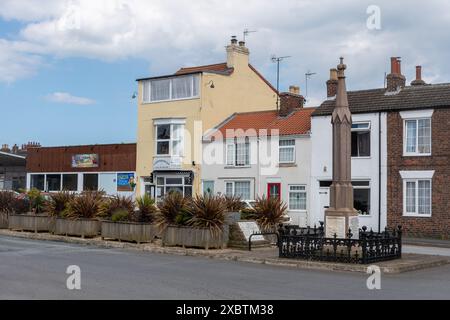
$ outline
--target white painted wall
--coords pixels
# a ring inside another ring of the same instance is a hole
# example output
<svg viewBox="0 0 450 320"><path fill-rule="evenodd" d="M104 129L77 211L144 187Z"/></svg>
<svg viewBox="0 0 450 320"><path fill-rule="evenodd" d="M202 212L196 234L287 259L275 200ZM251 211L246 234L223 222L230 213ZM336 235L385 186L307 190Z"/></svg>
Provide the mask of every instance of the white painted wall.
<svg viewBox="0 0 450 320"><path fill-rule="evenodd" d="M332 180L332 133L331 116L322 116L318 117L312 117L311 130L312 131L311 138L312 145L311 150L311 154L310 209L310 218L308 222L311 225L324 220L323 211L323 206L326 189L320 189L319 184L319 180ZM379 117L378 113L365 113L363 114L353 114L353 122L365 122L369 121L371 124L371 156L363 158L352 158L351 164L352 168L352 180L370 180L370 216L360 216L360 227L364 225L378 231L379 199ZM386 113L381 113L380 119L381 125L381 227L383 230L386 225L386 178L387 160Z"/></svg>
<svg viewBox="0 0 450 320"><path fill-rule="evenodd" d="M251 198L255 199L257 195L262 196L267 196L267 183L281 183L281 199L288 205L289 193L289 185L293 184L306 186L307 198L307 210L303 211L288 211L293 223L303 226L307 225L309 208L311 200L309 188L311 164L311 140L309 135L302 135L300 136L285 136L281 138L295 138L295 163L289 166L283 165L275 167L275 172L265 175L261 168L261 161L256 161L253 153L250 160L251 165L247 167L228 167L224 164L202 164L202 168L201 175L202 181L207 180L214 181L214 188L215 193L225 193L225 181L230 180L251 180ZM267 150L269 142L254 138L250 139L251 149L255 148L259 155L264 154L262 150ZM218 148L222 148L224 158L223 163L225 163L225 143L221 141L204 142L204 151L207 144L214 144ZM267 156L258 157L255 157L267 161ZM275 159L278 159L278 150L276 150Z"/></svg>

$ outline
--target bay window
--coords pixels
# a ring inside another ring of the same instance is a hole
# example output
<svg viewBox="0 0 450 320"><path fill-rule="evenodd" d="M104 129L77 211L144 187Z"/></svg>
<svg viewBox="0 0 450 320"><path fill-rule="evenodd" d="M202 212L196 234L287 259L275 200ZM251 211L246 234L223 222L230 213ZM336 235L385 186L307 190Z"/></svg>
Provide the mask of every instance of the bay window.
<svg viewBox="0 0 450 320"><path fill-rule="evenodd" d="M177 76L172 78L154 79L143 81L143 102L146 103L175 100L182 99L186 99L198 97L199 93L199 75L187 75L185 76Z"/></svg>

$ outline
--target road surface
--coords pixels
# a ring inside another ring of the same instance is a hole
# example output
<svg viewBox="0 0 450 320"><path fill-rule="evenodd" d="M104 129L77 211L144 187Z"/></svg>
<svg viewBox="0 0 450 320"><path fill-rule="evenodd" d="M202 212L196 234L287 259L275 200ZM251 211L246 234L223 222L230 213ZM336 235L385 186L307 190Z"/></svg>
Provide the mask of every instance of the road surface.
<svg viewBox="0 0 450 320"><path fill-rule="evenodd" d="M207 258L157 254L132 250L108 249L55 242L31 240L0 236L0 299L206 299L446 299L450 298L450 265L395 275L381 275L381 290L368 290L366 285L367 275L354 273L304 270L229 261L212 260ZM78 265L81 270L81 290L68 290L66 284L67 277L66 270L69 265Z"/></svg>

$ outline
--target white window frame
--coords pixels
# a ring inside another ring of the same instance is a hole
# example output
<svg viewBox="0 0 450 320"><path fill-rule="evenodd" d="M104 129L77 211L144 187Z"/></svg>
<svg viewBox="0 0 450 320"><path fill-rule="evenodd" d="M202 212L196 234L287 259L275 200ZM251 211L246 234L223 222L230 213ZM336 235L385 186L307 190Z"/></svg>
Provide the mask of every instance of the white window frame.
<svg viewBox="0 0 450 320"><path fill-rule="evenodd" d="M360 128L351 128L351 132L369 132L369 155L367 156L351 156L351 158L363 159L366 158L366 159L371 157L372 153L372 135L371 130L372 130L370 121L356 121L358 122L353 122L352 125L357 125L366 124L367 126L368 127Z"/></svg>
<svg viewBox="0 0 450 320"><path fill-rule="evenodd" d="M159 78L144 80L142 82L142 104L150 104L170 101L174 101L194 99L199 98L200 94L200 78L199 74L193 74L189 75L181 75L177 77L192 77L191 88L192 96L181 98L172 98L172 80L176 78L176 77ZM159 80L169 80L169 99L157 100L151 100L151 82ZM197 81L197 91L194 96L194 82ZM147 92L148 90L148 100L146 100Z"/></svg>
<svg viewBox="0 0 450 320"><path fill-rule="evenodd" d="M372 215L372 198L371 181L369 180L353 180L352 183L355 182L368 182L368 184L366 185L353 185L353 189L360 189L369 190L369 214L358 214L359 217L371 217Z"/></svg>
<svg viewBox="0 0 450 320"><path fill-rule="evenodd" d="M226 141L225 150L225 162L227 167L243 168L247 168L251 166L251 144L250 140L247 136L242 143L242 141L238 141L241 139L240 138L236 139L229 139ZM239 144L244 144L244 145L248 144L248 148L244 147L246 151L247 153L248 151L248 157L245 155L246 160L248 158L248 164L247 162L243 164L237 164L237 151L238 147L236 146ZM230 154L231 151L232 153L232 162L231 164L229 160L231 159ZM230 152L229 147L232 147L231 150Z"/></svg>
<svg viewBox="0 0 450 320"><path fill-rule="evenodd" d="M308 202L307 186L303 184L291 184L293 185L288 185L288 211L295 212L307 212ZM290 202L290 196L291 192L294 193L304 193L306 197L305 198L305 209L291 209ZM291 187L294 187L292 186L296 187L300 186L306 188L303 190L291 190Z"/></svg>
<svg viewBox="0 0 450 320"><path fill-rule="evenodd" d="M282 164L292 164L296 162L296 143L295 138L290 138L292 139L280 139L279 142L279 163ZM281 152L281 149L292 149L293 151L293 159L290 161L281 161L280 156ZM283 146L280 145L281 140L282 141L293 141L294 143L293 145Z"/></svg>
<svg viewBox="0 0 450 320"><path fill-rule="evenodd" d="M399 113L403 121L403 156L431 156L432 152L432 116L435 110L431 109L427 109L425 110L403 111ZM418 120L425 120L430 119L430 153L418 153ZM416 152L407 152L407 134L406 121L410 120L416 120L416 135L415 140Z"/></svg>
<svg viewBox="0 0 450 320"><path fill-rule="evenodd" d="M411 179L413 178L406 178L408 179L403 179L403 216L408 217L431 217L432 215L432 183L432 179L417 178ZM418 212L419 202L419 189L418 187L419 181L429 181L430 183L430 213L428 214L422 214ZM413 212L407 212L406 188L407 182L414 182L415 184L415 211Z"/></svg>
<svg viewBox="0 0 450 320"><path fill-rule="evenodd" d="M420 171L406 170L404 171L399 171L400 175L403 180L403 216L418 217L431 217L432 213L432 196L433 186L432 179L434 175L435 171L431 170L425 171L427 170ZM419 180L430 180L430 214L418 214L418 190L417 186ZM406 182L413 182L414 180L416 183L415 205L416 213L411 213L406 211Z"/></svg>
<svg viewBox="0 0 450 320"><path fill-rule="evenodd" d="M184 140L185 120L175 119L164 120L154 120L154 131L155 143L154 154L159 157L184 157L184 150L185 138ZM169 139L158 139L158 125L170 125L170 135ZM158 142L166 142L167 140L169 143L169 154L158 154ZM180 141L181 146L181 150L180 154L174 154L173 149L173 143L176 141ZM174 128L175 124L181 126L181 135L179 139L174 139Z"/></svg>
<svg viewBox="0 0 450 320"><path fill-rule="evenodd" d="M235 183L238 182L248 182L249 184L249 198L252 198L252 185L251 180L241 179L243 180L226 180L224 181L225 185L224 194L227 195L227 185L228 183L232 184L232 196L235 196L236 189L235 188ZM252 199L240 199L243 200L254 200Z"/></svg>

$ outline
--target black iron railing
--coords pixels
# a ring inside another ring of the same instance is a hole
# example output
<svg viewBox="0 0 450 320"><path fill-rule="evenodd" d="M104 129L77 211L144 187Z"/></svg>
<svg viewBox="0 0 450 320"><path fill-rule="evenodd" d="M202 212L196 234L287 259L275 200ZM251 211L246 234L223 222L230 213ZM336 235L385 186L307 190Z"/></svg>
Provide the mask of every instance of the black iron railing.
<svg viewBox="0 0 450 320"><path fill-rule="evenodd" d="M366 264L376 262L401 258L401 240L402 230L400 226L390 231L386 229L382 232L378 232L368 231L366 226L359 230L359 237L355 238L349 229L345 238L338 238L335 233L334 237L325 237L323 222L321 222L319 227L309 228L301 228L297 226L282 226L278 229L279 235L279 257L323 261Z"/></svg>

